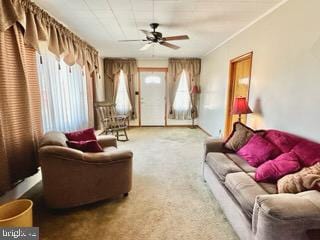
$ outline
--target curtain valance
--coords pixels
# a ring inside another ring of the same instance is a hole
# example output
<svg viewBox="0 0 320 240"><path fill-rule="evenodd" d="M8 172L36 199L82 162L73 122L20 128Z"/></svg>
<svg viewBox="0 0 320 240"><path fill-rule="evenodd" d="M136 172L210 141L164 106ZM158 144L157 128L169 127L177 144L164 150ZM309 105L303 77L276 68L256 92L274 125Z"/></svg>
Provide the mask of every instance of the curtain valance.
<svg viewBox="0 0 320 240"><path fill-rule="evenodd" d="M70 65L77 63L82 66L87 64L89 71L91 72L97 68L99 63L97 50L85 42L53 18L45 11L29 0L0 0L0 31L3 32L9 28L17 22L24 28L24 42L40 52L39 45L39 41L47 41L49 50L59 58L62 57L67 64Z"/></svg>
<svg viewBox="0 0 320 240"><path fill-rule="evenodd" d="M107 73L109 78L111 78L113 82L113 76L119 73L121 69L126 74L134 75L138 72L137 63L136 59L132 58L125 59L117 58L105 58L104 60L104 64L107 65L107 69L109 70Z"/></svg>
<svg viewBox="0 0 320 240"><path fill-rule="evenodd" d="M196 83L194 84L197 85L200 78L201 66L201 59L195 58L170 58L169 61L168 72L170 79L171 77L173 81L176 81L181 74L184 69L189 76L191 81Z"/></svg>

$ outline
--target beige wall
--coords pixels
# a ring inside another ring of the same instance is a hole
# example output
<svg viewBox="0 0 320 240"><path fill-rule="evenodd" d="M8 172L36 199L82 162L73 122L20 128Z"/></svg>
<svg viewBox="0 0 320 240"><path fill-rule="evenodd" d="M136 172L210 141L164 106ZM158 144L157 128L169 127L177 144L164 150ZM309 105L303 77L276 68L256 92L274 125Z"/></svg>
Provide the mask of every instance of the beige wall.
<svg viewBox="0 0 320 240"><path fill-rule="evenodd" d="M254 115L249 116L249 125L257 128L262 127L280 129L314 139L320 140L320 129L319 125L320 113L319 105L320 101L320 27L319 0L289 0L289 1L261 20L207 56L203 58L201 80L202 89L200 107L200 116L199 120L200 126L217 138L219 131L224 129L226 96L229 67L229 60L245 53L253 51L253 65L249 104L253 108L257 99L261 99L262 116L258 117Z"/></svg>
<svg viewBox="0 0 320 240"><path fill-rule="evenodd" d="M153 67L157 68L168 67L168 59L138 59L137 61L138 67L147 67L151 68Z"/></svg>

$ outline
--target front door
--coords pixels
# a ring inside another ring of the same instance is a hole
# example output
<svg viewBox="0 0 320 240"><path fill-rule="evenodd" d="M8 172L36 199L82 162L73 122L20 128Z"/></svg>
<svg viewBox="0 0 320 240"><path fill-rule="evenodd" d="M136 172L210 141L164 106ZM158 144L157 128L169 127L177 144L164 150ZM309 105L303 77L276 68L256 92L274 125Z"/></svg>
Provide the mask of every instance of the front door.
<svg viewBox="0 0 320 240"><path fill-rule="evenodd" d="M166 99L165 100L166 92L166 71L144 69L139 71L140 77L140 122L142 126L165 126L166 119L165 115L165 111Z"/></svg>

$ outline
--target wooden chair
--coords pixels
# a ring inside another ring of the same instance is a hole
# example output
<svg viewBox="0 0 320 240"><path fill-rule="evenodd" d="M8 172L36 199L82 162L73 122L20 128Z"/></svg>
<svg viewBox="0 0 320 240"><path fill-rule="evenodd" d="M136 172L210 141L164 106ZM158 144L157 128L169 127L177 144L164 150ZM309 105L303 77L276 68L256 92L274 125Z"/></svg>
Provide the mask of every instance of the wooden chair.
<svg viewBox="0 0 320 240"><path fill-rule="evenodd" d="M126 115L118 115L116 112L116 105L112 103L102 102L97 102L99 103L95 103L95 109L103 127L103 132L100 134L106 133L106 134L110 133L115 135L118 141L129 141L126 130L128 127L128 123L129 117ZM125 137L121 139L120 137Z"/></svg>

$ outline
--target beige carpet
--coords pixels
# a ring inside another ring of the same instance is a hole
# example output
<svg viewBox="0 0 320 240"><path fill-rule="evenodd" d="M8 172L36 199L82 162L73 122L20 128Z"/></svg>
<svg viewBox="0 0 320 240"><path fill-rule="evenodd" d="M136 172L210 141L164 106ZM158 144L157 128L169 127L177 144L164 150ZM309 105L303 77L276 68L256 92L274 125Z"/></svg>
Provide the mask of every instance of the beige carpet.
<svg viewBox="0 0 320 240"><path fill-rule="evenodd" d="M207 136L198 129L171 127L167 128L131 128L128 133L131 141L119 144L121 148L131 149L134 153L134 182L133 189L127 198L117 198L70 210L53 211L46 208L41 193L41 183L29 191L26 195L35 201L35 224L40 227L41 239L96 240L104 239L109 240L197 240L217 240L238 239L227 221L214 198L201 178L201 162L203 151L203 141Z"/></svg>

